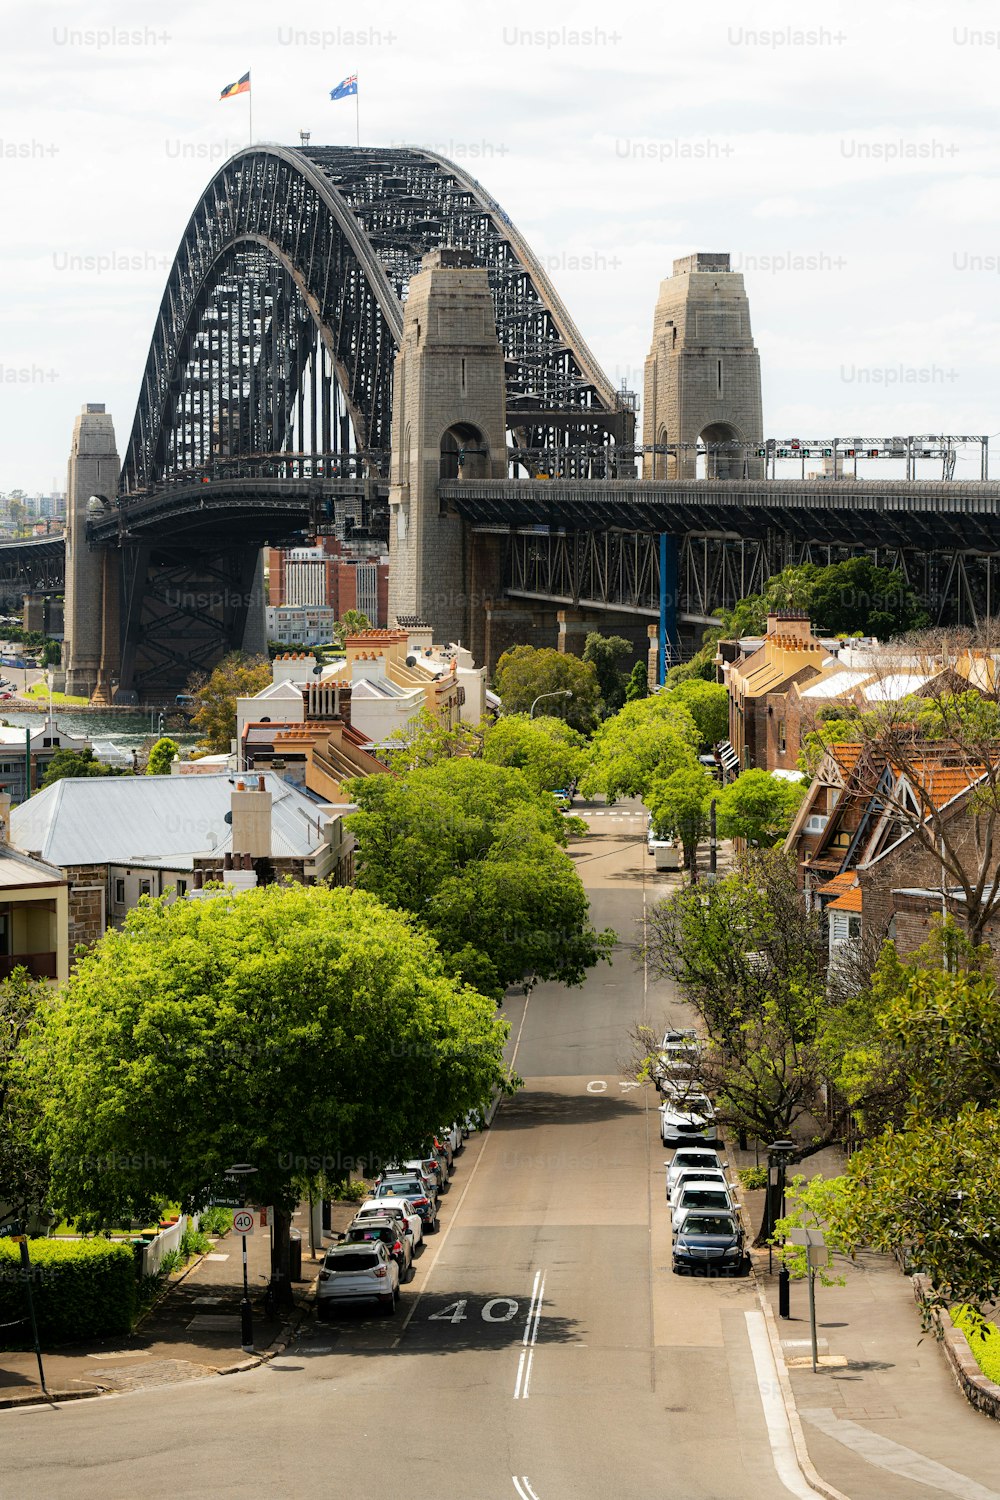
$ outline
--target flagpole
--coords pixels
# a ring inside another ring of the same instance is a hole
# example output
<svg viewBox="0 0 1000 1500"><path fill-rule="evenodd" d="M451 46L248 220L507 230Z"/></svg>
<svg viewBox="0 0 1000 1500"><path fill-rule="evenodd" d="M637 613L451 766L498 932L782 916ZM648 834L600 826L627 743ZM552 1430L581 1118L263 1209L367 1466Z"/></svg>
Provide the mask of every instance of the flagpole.
<svg viewBox="0 0 1000 1500"><path fill-rule="evenodd" d="M360 146L359 104L359 79L356 79L355 93L356 107L356 147Z"/></svg>
<svg viewBox="0 0 1000 1500"><path fill-rule="evenodd" d="M249 128L249 143L251 147L253 143L252 114L252 78L249 78L250 86L248 90Z"/></svg>

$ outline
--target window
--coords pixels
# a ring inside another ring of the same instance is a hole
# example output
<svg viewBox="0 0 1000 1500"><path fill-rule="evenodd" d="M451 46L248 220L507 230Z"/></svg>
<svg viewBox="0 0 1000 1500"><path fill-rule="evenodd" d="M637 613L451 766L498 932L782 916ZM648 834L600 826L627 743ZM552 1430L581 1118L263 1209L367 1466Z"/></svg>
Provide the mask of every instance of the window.
<svg viewBox="0 0 1000 1500"><path fill-rule="evenodd" d="M149 878L140 880L140 896L147 896L151 894L151 882Z"/></svg>
<svg viewBox="0 0 1000 1500"><path fill-rule="evenodd" d="M176 882L176 895L178 899L184 898L186 896L187 886L187 880L179 878Z"/></svg>
<svg viewBox="0 0 1000 1500"><path fill-rule="evenodd" d="M785 754L787 749L786 736L786 720L780 719L778 723L778 749L780 754Z"/></svg>
<svg viewBox="0 0 1000 1500"><path fill-rule="evenodd" d="M125 904L126 897L125 892L125 880L121 877L115 878L115 894L114 896L115 904L120 906Z"/></svg>
<svg viewBox="0 0 1000 1500"><path fill-rule="evenodd" d="M819 814L811 814L806 820L804 830L806 834L818 834L823 832L827 825L828 818Z"/></svg>

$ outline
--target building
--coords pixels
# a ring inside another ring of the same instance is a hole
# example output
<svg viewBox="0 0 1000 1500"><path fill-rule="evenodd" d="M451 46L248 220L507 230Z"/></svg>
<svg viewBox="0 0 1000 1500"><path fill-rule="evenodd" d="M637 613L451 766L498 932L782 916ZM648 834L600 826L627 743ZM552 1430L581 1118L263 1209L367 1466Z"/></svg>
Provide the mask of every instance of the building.
<svg viewBox="0 0 1000 1500"><path fill-rule="evenodd" d="M313 546L268 550L268 600L271 607L293 606L324 607L333 611L334 619L341 619L350 609L364 613L372 626L377 628L386 625L388 604L388 559L368 550L356 550L350 543L331 536L317 537ZM275 633L270 639L314 643L301 636L285 637Z"/></svg>
<svg viewBox="0 0 1000 1500"><path fill-rule="evenodd" d="M267 635L269 640L284 645L316 645L327 644L333 641L337 618L335 609L323 605L301 604L269 605L265 609Z"/></svg>
<svg viewBox="0 0 1000 1500"><path fill-rule="evenodd" d="M324 804L269 773L245 784L227 774L107 778L64 778L15 809L11 817L11 840L15 848L55 869L67 884L70 946L94 943L109 926L120 924L143 895L183 897L194 887L196 871L221 871L227 861L249 857L258 880L265 882L286 876L307 884L327 879L344 884L353 874L353 841L342 823L350 807Z"/></svg>
<svg viewBox="0 0 1000 1500"><path fill-rule="evenodd" d="M14 804L22 803L39 787L54 756L61 750L70 750L80 753L92 744L86 736L72 734L61 728L55 720L46 716L36 728L15 726L0 723L0 793L7 793Z"/></svg>
<svg viewBox="0 0 1000 1500"><path fill-rule="evenodd" d="M0 979L7 979L19 967L25 968L32 977L60 984L67 980L69 969L69 923L68 882L59 870L41 861L27 857L13 848L8 841L10 821L10 801L5 795L0 800Z"/></svg>

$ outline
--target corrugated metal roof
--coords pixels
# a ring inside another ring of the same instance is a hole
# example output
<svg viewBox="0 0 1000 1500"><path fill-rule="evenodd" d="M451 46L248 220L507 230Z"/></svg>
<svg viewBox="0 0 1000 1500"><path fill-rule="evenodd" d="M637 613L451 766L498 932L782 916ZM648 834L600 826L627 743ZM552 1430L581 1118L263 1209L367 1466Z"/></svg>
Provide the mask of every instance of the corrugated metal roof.
<svg viewBox="0 0 1000 1500"><path fill-rule="evenodd" d="M0 891L49 885L56 886L65 884L61 871L19 853L8 846L0 845Z"/></svg>
<svg viewBox="0 0 1000 1500"><path fill-rule="evenodd" d="M14 809L11 815L11 842L57 867L86 864L150 862L231 848L231 829L224 816L231 810L231 795L236 779L224 773L195 776L155 776L111 778L64 778ZM264 773L265 787L272 795L272 854L276 857L309 857L318 847L317 821L322 827L330 820L302 793L273 773Z"/></svg>

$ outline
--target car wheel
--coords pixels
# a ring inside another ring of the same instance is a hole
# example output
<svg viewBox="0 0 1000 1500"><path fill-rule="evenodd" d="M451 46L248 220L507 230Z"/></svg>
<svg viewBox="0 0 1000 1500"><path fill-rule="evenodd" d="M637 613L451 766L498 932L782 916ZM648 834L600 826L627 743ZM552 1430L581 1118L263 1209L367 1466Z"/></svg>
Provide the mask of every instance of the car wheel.
<svg viewBox="0 0 1000 1500"><path fill-rule="evenodd" d="M435 1219L430 1227L432 1233L436 1234L440 1231L441 1225L439 1217Z"/></svg>

